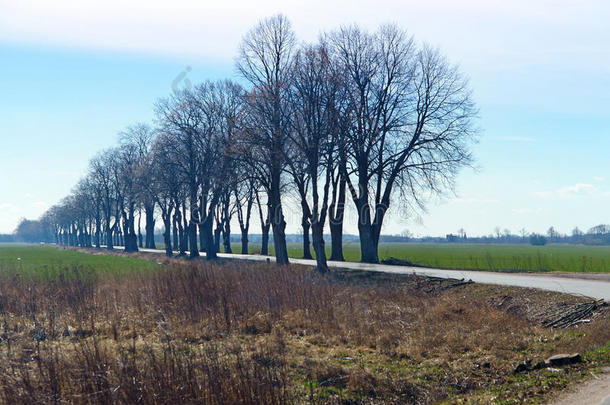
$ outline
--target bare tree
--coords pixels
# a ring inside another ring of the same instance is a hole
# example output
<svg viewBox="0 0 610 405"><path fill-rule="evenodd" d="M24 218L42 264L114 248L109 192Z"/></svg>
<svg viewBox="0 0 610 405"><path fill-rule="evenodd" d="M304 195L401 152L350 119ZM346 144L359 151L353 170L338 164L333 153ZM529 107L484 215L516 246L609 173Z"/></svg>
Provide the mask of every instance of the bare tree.
<svg viewBox="0 0 610 405"><path fill-rule="evenodd" d="M112 149L107 149L99 154L90 161L90 175L98 194L100 201L103 215L104 231L104 237L107 250L112 250L114 245L113 240L113 234L117 227L118 221L117 196L117 190L113 181L112 164L113 156L116 152Z"/></svg>
<svg viewBox="0 0 610 405"><path fill-rule="evenodd" d="M161 212L161 216L164 226L164 240L166 256L170 257L173 255L173 247L177 247L177 243L172 244L171 236L172 224L172 217L176 203L180 198L181 191L183 184L177 174L178 172L174 161L171 154L173 140L166 134L161 134L155 141L151 149L151 160L149 168L150 171L147 177L151 180L146 185L149 189L148 194L153 197Z"/></svg>
<svg viewBox="0 0 610 405"><path fill-rule="evenodd" d="M288 134L290 130L290 89L295 36L286 17L278 15L262 21L246 34L240 45L237 66L238 71L252 85L247 98L250 113L248 117L248 128L240 140L244 149L250 152L247 161L267 192L273 230L274 242L277 263L282 264L288 263L288 257L285 234L286 223L283 215L281 197L282 177L286 164L285 159Z"/></svg>
<svg viewBox="0 0 610 405"><path fill-rule="evenodd" d="M154 249L155 247L154 233L155 225L155 200L154 196L150 194L151 189L147 186L150 181L151 149L154 138L154 131L146 123L139 123L128 127L129 128L119 134L120 138L120 145L124 148L128 148L133 149L137 162L134 168L134 174L136 178L136 185L138 192L138 202L144 208L145 216L145 240L144 247Z"/></svg>
<svg viewBox="0 0 610 405"><path fill-rule="evenodd" d="M309 172L306 168L307 163L303 152L298 147L293 150L289 149L286 156L287 164L287 171L291 175L293 184L297 191L302 213L301 220L303 248L303 259L312 259L310 247L310 240L309 236L311 227L311 212L307 201L308 191L311 186L311 178Z"/></svg>
<svg viewBox="0 0 610 405"><path fill-rule="evenodd" d="M117 192L117 207L121 218L124 241L124 248L126 252L134 252L138 251L137 235L135 231L135 214L139 191L137 173L139 169L139 156L136 145L131 143L125 143L111 155L110 166L112 175L111 179Z"/></svg>
<svg viewBox="0 0 610 405"><path fill-rule="evenodd" d="M209 137L211 130L208 118L202 115L201 104L194 92L188 90L184 90L158 102L156 108L157 118L161 131L174 137L173 148L171 152L175 159L180 177L184 179L187 193L188 207L186 201L176 201L174 218L180 231L180 219L186 224L181 226L186 230L188 237L188 243L184 240L181 244L181 251L186 250L188 244L190 249L190 258L199 257L197 234L197 228L200 221L199 217L198 198L201 182L202 166L202 149L206 144L205 140Z"/></svg>
<svg viewBox="0 0 610 405"><path fill-rule="evenodd" d="M207 258L214 258L218 248L216 243L212 244L212 226L216 206L223 201L222 218L225 251L231 252L230 239L230 223L234 208L231 204L232 191L239 180L239 171L244 169L239 166L240 161L239 148L235 148L235 140L243 130L243 123L245 114L244 103L244 90L239 84L225 80L210 85L208 101L203 103L201 108L205 111L214 129L212 137L208 139L205 154L206 169L202 186L202 210L201 217L205 236L204 240L207 247L206 254ZM199 97L200 100L206 100L206 97Z"/></svg>
<svg viewBox="0 0 610 405"><path fill-rule="evenodd" d="M370 34L355 26L342 28L329 36L335 59L344 69L349 101L345 114L350 117L351 125L347 134L346 152L348 164L346 178L348 188L357 209L362 261L377 262L379 237L385 215L389 209L392 195L397 193L406 205L420 205L423 201L423 190L438 192L451 185L457 170L472 161L467 145L473 134L472 119L476 112L472 103L467 83L455 67L451 66L438 52L427 47L417 50L414 41L396 26L382 26L375 34Z"/></svg>
<svg viewBox="0 0 610 405"><path fill-rule="evenodd" d="M265 208L263 208L263 203L261 203L260 191L257 186L254 191L255 198L258 210L261 229L261 255L268 255L269 253L268 247L269 237L269 232L271 224L270 218L271 216L269 205L268 203L264 203Z"/></svg>
<svg viewBox="0 0 610 405"><path fill-rule="evenodd" d="M523 240L527 240L526 239L529 234L528 232L525 228L521 228L519 232Z"/></svg>
<svg viewBox="0 0 610 405"><path fill-rule="evenodd" d="M552 226L547 230L547 234L550 240L556 239L560 237L560 235L558 231Z"/></svg>
<svg viewBox="0 0 610 405"><path fill-rule="evenodd" d="M295 60L295 72L293 76L293 101L294 107L292 123L291 142L298 152L289 164L300 196L303 215L303 232L309 232L309 225L305 223L310 221L318 270L324 272L328 271L323 234L328 208L330 189L333 178L337 145L336 98L341 82L332 69L326 48L322 45L304 46L297 54Z"/></svg>
<svg viewBox="0 0 610 405"><path fill-rule="evenodd" d="M222 234L224 253L232 253L231 243L230 236L231 230L230 225L232 217L234 213L235 206L232 202L232 196L231 189L229 188L222 193L220 203L220 214L219 219L220 229Z"/></svg>
<svg viewBox="0 0 610 405"><path fill-rule="evenodd" d="M340 150L337 156L338 164L332 177L332 183L331 201L329 207L329 226L331 234L331 255L330 260L339 261L344 261L343 250L343 226L346 198L346 182L347 172L345 154ZM338 140L338 147L341 148L342 140Z"/></svg>
<svg viewBox="0 0 610 405"><path fill-rule="evenodd" d="M248 254L248 247L249 241L248 234L250 225L252 210L254 203L255 196L254 196L256 184L253 178L246 175L240 181L235 183L233 188L234 204L234 208L237 216L241 234L241 254Z"/></svg>
<svg viewBox="0 0 610 405"><path fill-rule="evenodd" d="M102 200L102 190L97 183L91 173L89 173L80 181L82 192L87 196L90 211L91 223L90 225L92 229L90 232L90 238L92 238L91 244L94 244L98 250L101 246L102 224L102 210L101 206Z"/></svg>

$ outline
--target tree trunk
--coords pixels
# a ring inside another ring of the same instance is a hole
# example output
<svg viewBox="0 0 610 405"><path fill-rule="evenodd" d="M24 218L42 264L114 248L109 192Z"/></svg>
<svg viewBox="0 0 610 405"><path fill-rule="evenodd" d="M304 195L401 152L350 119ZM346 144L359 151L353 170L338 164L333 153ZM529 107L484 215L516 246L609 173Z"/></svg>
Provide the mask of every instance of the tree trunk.
<svg viewBox="0 0 610 405"><path fill-rule="evenodd" d="M204 234L205 232L203 221L204 222L203 220L201 222L198 226L199 234L199 240L200 248L201 252L207 252L206 238ZM201 217L203 219L203 214Z"/></svg>
<svg viewBox="0 0 610 405"><path fill-rule="evenodd" d="M135 252L139 251L138 242L138 236L135 231L135 211L133 205L130 209L129 216L130 216L129 221L129 228L130 246L130 251Z"/></svg>
<svg viewBox="0 0 610 405"><path fill-rule="evenodd" d="M154 232L155 226L154 209L155 205L153 203L145 205L145 217L146 215L145 230L146 235L145 238L145 247L151 249L156 249Z"/></svg>
<svg viewBox="0 0 610 405"><path fill-rule="evenodd" d="M125 252L129 252L128 236L129 236L128 226L128 222L127 217L125 212L123 212L122 215L123 219L122 224L122 235L125 235L125 239L124 250Z"/></svg>
<svg viewBox="0 0 610 405"><path fill-rule="evenodd" d="M337 261L344 261L344 258L342 246L342 240L343 226L346 192L346 179L341 175L338 186L338 194L336 204L334 201L329 208L330 215L329 216L329 224L331 235L331 255L330 260Z"/></svg>
<svg viewBox="0 0 610 405"><path fill-rule="evenodd" d="M195 258L200 256L199 253L198 245L197 228L197 224L193 221L191 220L189 224L189 257L191 258Z"/></svg>
<svg viewBox="0 0 610 405"><path fill-rule="evenodd" d="M190 237L189 228L189 221L187 215L186 203L185 200L182 204L183 209L182 214L182 227L184 235L183 238L182 242L184 246L183 247L183 253L186 254L186 251L190 250L189 249L189 241Z"/></svg>
<svg viewBox="0 0 610 405"><path fill-rule="evenodd" d="M232 253L231 243L230 238L230 222L229 218L224 220L223 233L222 231L223 237L223 241L224 249L225 253Z"/></svg>
<svg viewBox="0 0 610 405"><path fill-rule="evenodd" d="M143 248L143 240L141 230L141 209L138 218L138 246L140 249Z"/></svg>
<svg viewBox="0 0 610 405"><path fill-rule="evenodd" d="M248 254L248 233L250 224L251 212L254 201L253 189L250 183L248 191L249 195L247 197L246 203L246 207L245 215L243 211L242 212L243 205L241 202L239 194L236 188L235 191L235 195L237 207L237 211L238 221L241 233L241 254Z"/></svg>
<svg viewBox="0 0 610 405"><path fill-rule="evenodd" d="M303 242L303 258L306 259L311 259L313 258L311 254L309 233L310 229L310 225L308 220L304 215L302 219Z"/></svg>
<svg viewBox="0 0 610 405"><path fill-rule="evenodd" d="M107 218L106 223L106 247L108 250L112 250L113 248L112 230L110 226L110 220L111 219Z"/></svg>
<svg viewBox="0 0 610 405"><path fill-rule="evenodd" d="M331 253L330 260L337 261L344 261L343 251L342 247L342 243L343 223L329 223L330 230L331 236Z"/></svg>
<svg viewBox="0 0 610 405"><path fill-rule="evenodd" d="M171 212L167 212L169 213L165 216L163 218L164 225L165 227L163 237L164 235L165 253L167 257L172 257L173 255L171 239Z"/></svg>
<svg viewBox="0 0 610 405"><path fill-rule="evenodd" d="M176 213L174 213L173 218L173 245L172 243L173 249L177 250L179 247L179 241L178 228L177 224L178 222ZM178 207L175 209L178 210Z"/></svg>
<svg viewBox="0 0 610 405"><path fill-rule="evenodd" d="M139 251L138 242L138 235L136 234L134 229L131 229L129 235L128 234L129 240L129 244L128 242L130 252L137 252Z"/></svg>
<svg viewBox="0 0 610 405"><path fill-rule="evenodd" d="M214 243L215 251L218 252L220 251L220 242L222 230L222 228L220 224L217 224L217 226L214 230Z"/></svg>
<svg viewBox="0 0 610 405"><path fill-rule="evenodd" d="M260 221L261 227L261 255L268 255L268 242L269 238L270 218L270 208L268 203L267 206L267 214L266 219L264 215L262 207L259 197L259 191L255 189L254 194L259 214Z"/></svg>
<svg viewBox="0 0 610 405"><path fill-rule="evenodd" d="M222 200L222 221L221 221L223 241L224 253L232 253L230 237L231 230L230 225L231 218L230 203L230 192L227 191Z"/></svg>
<svg viewBox="0 0 610 405"><path fill-rule="evenodd" d="M96 216L95 233L95 247L99 249L101 244L101 219L98 214L97 218Z"/></svg>
<svg viewBox="0 0 610 405"><path fill-rule="evenodd" d="M199 257L198 243L197 232L197 228L199 220L198 217L198 206L197 208L198 199L196 193L196 189L191 190L190 201L190 215L188 228L189 230L189 242L190 252L189 257L194 258Z"/></svg>
<svg viewBox="0 0 610 405"><path fill-rule="evenodd" d="M360 182L359 186L361 194L355 202L358 213L358 225L361 253L361 262L372 263L378 263L377 241L371 220L371 211L367 191L367 184Z"/></svg>
<svg viewBox="0 0 610 405"><path fill-rule="evenodd" d="M177 240L177 244L179 252L179 256L184 256L186 251L186 242L184 233L184 229L182 223L182 214L179 208L179 205L177 205L176 210L174 217L174 226L177 231L178 236Z"/></svg>
<svg viewBox="0 0 610 405"><path fill-rule="evenodd" d="M282 265L289 263L286 241L285 232L286 223L282 212L281 197L279 187L279 176L275 181L269 196L271 221L271 225L273 230L274 246L276 259L276 263Z"/></svg>
<svg viewBox="0 0 610 405"><path fill-rule="evenodd" d="M310 244L310 222L309 220L312 214L309 207L307 200L305 181L302 179L295 179L295 182L299 191L302 216L301 222L302 228L303 252L303 259L312 259Z"/></svg>
<svg viewBox="0 0 610 405"><path fill-rule="evenodd" d="M184 227L180 221L178 225L179 243L179 256L184 256L186 255L186 251L187 243L186 236L184 231Z"/></svg>
<svg viewBox="0 0 610 405"><path fill-rule="evenodd" d="M371 224L363 224L359 226L359 232L361 252L361 262L370 263L379 263L378 254L378 238L375 237Z"/></svg>
<svg viewBox="0 0 610 405"><path fill-rule="evenodd" d="M283 218L272 222L273 233L275 254L276 258L276 263L282 265L290 263L289 262L286 243L285 228L286 224Z"/></svg>
<svg viewBox="0 0 610 405"><path fill-rule="evenodd" d="M248 242L249 244L248 237L248 230L246 229L242 229L241 232L241 254L248 254Z"/></svg>
<svg viewBox="0 0 610 405"><path fill-rule="evenodd" d="M202 225L204 230L203 230L205 242L206 250L206 260L212 260L217 258L217 252L214 241L214 237L212 233L213 223L213 219L214 219L212 215L208 215L204 221Z"/></svg>
<svg viewBox="0 0 610 405"><path fill-rule="evenodd" d="M268 255L269 253L268 247L269 237L270 224L266 223L261 226L261 233L262 231L261 239L261 255Z"/></svg>
<svg viewBox="0 0 610 405"><path fill-rule="evenodd" d="M316 257L317 268L320 272L324 273L328 271L325 248L325 243L323 237L323 224L316 222L312 223L312 231L313 245Z"/></svg>
<svg viewBox="0 0 610 405"><path fill-rule="evenodd" d="M129 213L123 213L124 221L124 226L125 248L125 252L138 252L138 240L137 235L135 231L135 211L133 206L129 206Z"/></svg>

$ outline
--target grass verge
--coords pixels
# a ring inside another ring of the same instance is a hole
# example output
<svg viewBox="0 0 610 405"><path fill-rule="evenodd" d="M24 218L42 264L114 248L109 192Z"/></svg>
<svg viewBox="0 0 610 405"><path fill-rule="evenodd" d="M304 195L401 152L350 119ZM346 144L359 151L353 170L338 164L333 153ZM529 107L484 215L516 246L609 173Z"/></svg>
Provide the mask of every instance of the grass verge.
<svg viewBox="0 0 610 405"><path fill-rule="evenodd" d="M0 401L7 403L44 403L55 402L90 403L296 403L366 404L383 403L540 403L592 370L609 365L610 315L607 310L598 311L590 322L571 329L554 330L540 326L543 315L581 299L556 293L472 284L450 288L452 281L378 273L337 271L325 277L305 267L233 262L221 264L165 260L152 271L135 271L117 278L112 271L98 271L97 277L83 277L77 272L61 279L19 277L19 270L0 271ZM586 362L553 370L548 369L512 374L516 364L530 358L534 361L562 352L582 352ZM69 258L73 252L56 252Z"/></svg>

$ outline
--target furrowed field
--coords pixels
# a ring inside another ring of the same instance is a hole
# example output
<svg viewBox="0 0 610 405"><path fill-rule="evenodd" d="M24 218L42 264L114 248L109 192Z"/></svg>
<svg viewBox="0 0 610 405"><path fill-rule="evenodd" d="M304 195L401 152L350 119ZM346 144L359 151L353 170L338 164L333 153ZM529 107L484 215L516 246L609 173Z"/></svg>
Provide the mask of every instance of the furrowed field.
<svg viewBox="0 0 610 405"><path fill-rule="evenodd" d="M500 271L563 272L604 273L610 272L610 246L552 245L543 246L490 244L381 243L379 249L379 256L380 260L395 258L407 261L417 266L432 267L447 269L456 269ZM347 243L344 247L344 256L347 261L360 261L359 243ZM303 256L301 244L291 242L288 246L290 257L298 258ZM249 253L260 253L260 245L255 243L250 246ZM240 252L239 244L232 245L233 252ZM273 254L272 243L270 250Z"/></svg>
<svg viewBox="0 0 610 405"><path fill-rule="evenodd" d="M548 292L472 284L414 276L335 271L323 276L311 268L236 261L217 262L168 260L158 255L139 254L145 260L116 253L111 257L45 247L0 246L0 403L141 403L268 404L497 403L540 403L553 397L557 391L610 364L610 312L601 306L586 323L560 330L542 326L556 314L586 299ZM584 362L563 367L514 373L515 366L528 358L535 363L551 354L581 352Z"/></svg>

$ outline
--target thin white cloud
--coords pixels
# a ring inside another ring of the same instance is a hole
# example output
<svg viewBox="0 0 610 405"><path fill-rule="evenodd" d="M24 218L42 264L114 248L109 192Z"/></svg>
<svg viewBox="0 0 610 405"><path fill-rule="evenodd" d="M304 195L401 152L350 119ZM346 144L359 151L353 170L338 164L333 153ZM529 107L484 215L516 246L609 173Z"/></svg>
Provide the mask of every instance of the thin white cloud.
<svg viewBox="0 0 610 405"><path fill-rule="evenodd" d="M570 198L582 196L588 196L594 194L597 190L595 186L591 184L585 183L577 183L577 184L569 186L562 187L556 190L557 195L561 198Z"/></svg>
<svg viewBox="0 0 610 405"><path fill-rule="evenodd" d="M601 192L595 185L588 183L577 183L573 185L563 186L551 191L537 191L530 193L535 198L544 200L557 199L568 199L591 196L601 194L606 196L606 192Z"/></svg>
<svg viewBox="0 0 610 405"><path fill-rule="evenodd" d="M600 176L593 176L593 180L598 181L596 182L601 182L605 181L605 178Z"/></svg>

